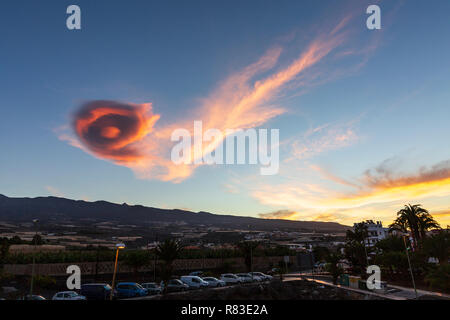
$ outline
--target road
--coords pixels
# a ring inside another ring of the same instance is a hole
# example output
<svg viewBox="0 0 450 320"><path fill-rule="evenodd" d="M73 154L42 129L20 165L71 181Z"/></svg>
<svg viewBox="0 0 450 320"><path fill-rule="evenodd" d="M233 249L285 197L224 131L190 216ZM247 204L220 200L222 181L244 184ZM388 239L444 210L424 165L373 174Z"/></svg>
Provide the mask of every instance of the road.
<svg viewBox="0 0 450 320"><path fill-rule="evenodd" d="M301 273L291 273L285 275L285 281L289 281L301 279L305 279L326 285L330 285L349 290L362 293L370 293L385 298L393 300L411 300L416 299L415 293L413 288L410 288L393 285L388 285L386 292L382 293L380 292L376 293L365 290L349 288L349 287L338 285L333 285L331 276L327 275L319 274L313 274L310 272L303 272ZM440 299L450 300L450 295L437 292L422 290L417 289L417 298L420 299L428 298L426 299Z"/></svg>

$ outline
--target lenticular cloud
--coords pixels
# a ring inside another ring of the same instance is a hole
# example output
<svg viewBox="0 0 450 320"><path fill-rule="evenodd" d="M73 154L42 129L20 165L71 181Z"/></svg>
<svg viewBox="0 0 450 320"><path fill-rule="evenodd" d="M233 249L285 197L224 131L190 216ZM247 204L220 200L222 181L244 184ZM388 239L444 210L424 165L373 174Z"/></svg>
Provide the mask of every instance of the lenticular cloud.
<svg viewBox="0 0 450 320"><path fill-rule="evenodd" d="M148 134L153 130L153 126L160 116L152 114L152 108L151 104L133 104L102 100L100 101L92 101L84 104L74 116L73 121L73 128L79 139L86 148L99 157L108 159L118 163L125 164L131 162L139 162L139 160L147 156L140 151L139 145Z"/></svg>

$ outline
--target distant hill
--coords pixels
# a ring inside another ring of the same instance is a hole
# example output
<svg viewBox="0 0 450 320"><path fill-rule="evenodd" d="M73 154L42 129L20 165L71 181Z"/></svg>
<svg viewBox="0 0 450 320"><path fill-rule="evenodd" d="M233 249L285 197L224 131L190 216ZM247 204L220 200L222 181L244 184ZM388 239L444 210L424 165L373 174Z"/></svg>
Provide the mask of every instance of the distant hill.
<svg viewBox="0 0 450 320"><path fill-rule="evenodd" d="M306 231L335 232L342 232L350 228L346 226L332 222L298 221L274 219L265 219L228 215L222 215L205 212L196 212L174 209L162 209L137 205L117 204L105 201L99 201L91 202L55 197L17 198L11 198L0 194L0 221L11 222L29 222L33 219L38 219L43 222L86 221L86 219L94 220L98 222L107 221L116 221L121 223L136 224L147 222L166 222L170 223L183 222L192 225L207 225L219 227L240 228L246 228L250 225L253 228L260 230L272 230L277 229Z"/></svg>

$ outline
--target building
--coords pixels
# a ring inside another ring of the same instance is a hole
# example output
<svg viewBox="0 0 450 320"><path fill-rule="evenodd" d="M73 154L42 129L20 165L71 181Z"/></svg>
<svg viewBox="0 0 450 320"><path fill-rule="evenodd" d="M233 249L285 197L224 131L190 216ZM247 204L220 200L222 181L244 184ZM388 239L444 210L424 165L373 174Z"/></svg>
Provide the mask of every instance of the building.
<svg viewBox="0 0 450 320"><path fill-rule="evenodd" d="M367 226L368 236L365 241L365 243L366 247L371 247L373 246L379 241L386 238L388 234L389 230L388 228L383 228L381 221L378 221L374 222L371 220L367 220L369 221L362 222ZM357 225L355 222L353 229L355 230L355 229Z"/></svg>
<svg viewBox="0 0 450 320"><path fill-rule="evenodd" d="M383 239L385 239L388 234L388 228L383 228L381 221L376 221L378 222L366 222L366 224L368 232L368 237L366 240L366 247L370 247L374 246L377 242Z"/></svg>

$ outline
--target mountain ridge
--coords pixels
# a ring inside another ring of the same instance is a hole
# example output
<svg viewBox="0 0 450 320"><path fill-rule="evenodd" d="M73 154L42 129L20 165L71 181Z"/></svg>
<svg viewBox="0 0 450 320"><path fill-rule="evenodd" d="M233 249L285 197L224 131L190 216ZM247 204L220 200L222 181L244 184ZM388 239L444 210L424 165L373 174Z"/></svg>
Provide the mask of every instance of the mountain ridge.
<svg viewBox="0 0 450 320"><path fill-rule="evenodd" d="M23 222L28 222L35 218L44 221L80 221L84 220L111 221L116 221L130 223L172 223L181 222L189 224L200 224L221 227L239 228L251 226L260 230L281 229L320 231L344 231L351 228L335 222L305 221L274 219L268 219L230 215L218 214L202 211L196 212L178 209L164 209L137 205L119 204L101 200L91 202L82 200L76 200L53 196L43 197L10 197L0 194L0 220Z"/></svg>

